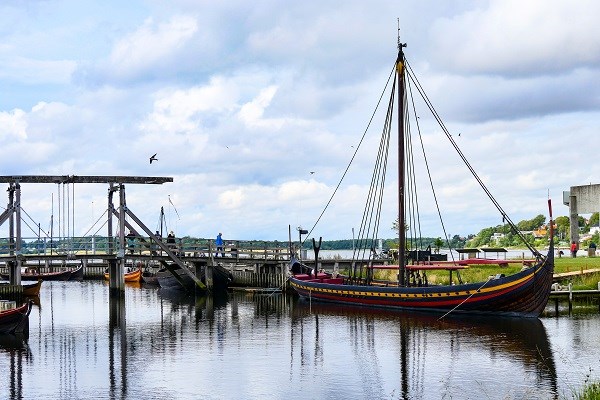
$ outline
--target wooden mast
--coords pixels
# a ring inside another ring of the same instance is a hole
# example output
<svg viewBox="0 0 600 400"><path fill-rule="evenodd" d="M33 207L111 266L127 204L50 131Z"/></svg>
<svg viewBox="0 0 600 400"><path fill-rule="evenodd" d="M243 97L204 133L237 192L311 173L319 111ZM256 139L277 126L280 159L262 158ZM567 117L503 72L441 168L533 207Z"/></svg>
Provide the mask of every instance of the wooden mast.
<svg viewBox="0 0 600 400"><path fill-rule="evenodd" d="M399 263L398 282L399 286L406 286L405 271L405 257L406 239L405 204L404 200L405 194L405 159L404 136L404 99L405 95L404 78L404 60L403 47L406 47L406 44L401 43L398 36L398 57L396 63L398 95L397 101L398 107L398 188L399 197L398 206L399 223L398 221L399 241L399 246L398 257Z"/></svg>

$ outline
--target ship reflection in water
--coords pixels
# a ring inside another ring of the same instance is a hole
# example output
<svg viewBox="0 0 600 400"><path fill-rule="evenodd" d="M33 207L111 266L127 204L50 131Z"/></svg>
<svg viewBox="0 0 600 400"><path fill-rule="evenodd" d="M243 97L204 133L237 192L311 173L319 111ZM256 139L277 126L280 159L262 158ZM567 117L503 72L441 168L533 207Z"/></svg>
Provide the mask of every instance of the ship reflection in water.
<svg viewBox="0 0 600 400"><path fill-rule="evenodd" d="M387 384L379 379L392 369L397 372L398 388L391 394L392 398L525 398L549 399L558 397L555 362L546 331L541 321L536 319L485 318L449 317L439 320L437 315L388 311L349 307L340 308L334 305L315 304L309 305L302 302L296 311L296 330L305 335L307 321L312 320L311 325L318 336L320 322L327 318L337 326L346 326L345 332L338 335L339 341L349 343L348 351L352 352L359 370L360 380L354 383L366 398L383 393ZM327 342L324 339L318 349L321 355Z"/></svg>
<svg viewBox="0 0 600 400"><path fill-rule="evenodd" d="M582 386L586 375L599 359L588 349L600 346L596 333L600 327L598 314L538 320L449 317L439 321L437 316L380 311L305 303L287 295L234 292L222 297L198 297L141 286L127 286L123 298L108 296L108 287L101 282L48 282L30 316L29 338L3 335L0 341L0 398L188 399L205 398L315 399L326 398L412 399L467 398L503 399L508 398L546 399L567 397Z"/></svg>

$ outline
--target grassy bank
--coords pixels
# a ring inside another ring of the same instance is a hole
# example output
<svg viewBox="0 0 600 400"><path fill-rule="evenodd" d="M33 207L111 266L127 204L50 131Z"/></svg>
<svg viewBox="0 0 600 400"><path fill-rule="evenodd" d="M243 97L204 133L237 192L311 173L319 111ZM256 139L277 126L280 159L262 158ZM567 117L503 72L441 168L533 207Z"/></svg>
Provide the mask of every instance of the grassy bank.
<svg viewBox="0 0 600 400"><path fill-rule="evenodd" d="M596 400L600 399L600 382L596 382L588 384L583 388L581 392L575 395L574 398L578 400Z"/></svg>

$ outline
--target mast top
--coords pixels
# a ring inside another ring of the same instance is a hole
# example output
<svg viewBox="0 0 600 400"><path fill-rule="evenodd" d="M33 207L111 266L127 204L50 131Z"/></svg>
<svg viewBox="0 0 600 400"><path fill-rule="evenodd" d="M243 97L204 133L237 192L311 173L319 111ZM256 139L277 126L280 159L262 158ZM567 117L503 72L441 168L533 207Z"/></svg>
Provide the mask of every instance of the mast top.
<svg viewBox="0 0 600 400"><path fill-rule="evenodd" d="M399 18L397 18L397 46L400 54L401 52L402 54L402 49L403 47L407 47L407 45L406 43L402 43L400 39L400 29Z"/></svg>

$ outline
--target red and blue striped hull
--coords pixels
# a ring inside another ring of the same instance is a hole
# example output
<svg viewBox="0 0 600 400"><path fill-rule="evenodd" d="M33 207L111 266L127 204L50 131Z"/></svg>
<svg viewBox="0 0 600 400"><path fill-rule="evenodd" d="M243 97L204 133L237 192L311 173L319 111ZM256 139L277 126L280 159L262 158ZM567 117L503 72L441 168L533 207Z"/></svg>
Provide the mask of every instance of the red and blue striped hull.
<svg viewBox="0 0 600 400"><path fill-rule="evenodd" d="M300 296L311 300L375 307L382 307L443 313L478 314L537 318L545 308L550 294L554 267L553 256L553 249L549 250L547 258L530 268L510 276L491 279L486 282L468 284L418 287L374 286L326 283L327 279L302 280L294 276L290 277L290 284Z"/></svg>

